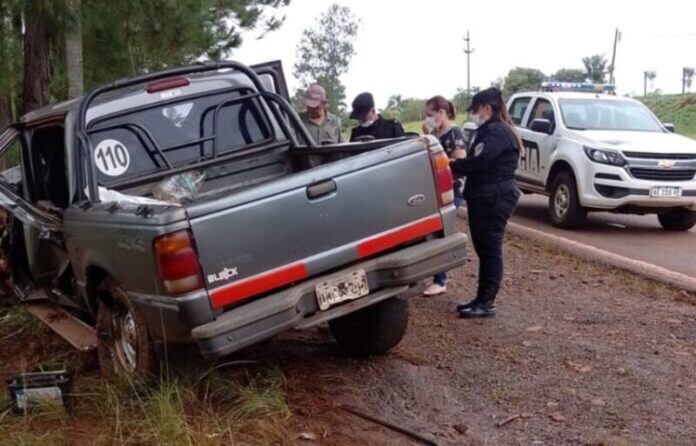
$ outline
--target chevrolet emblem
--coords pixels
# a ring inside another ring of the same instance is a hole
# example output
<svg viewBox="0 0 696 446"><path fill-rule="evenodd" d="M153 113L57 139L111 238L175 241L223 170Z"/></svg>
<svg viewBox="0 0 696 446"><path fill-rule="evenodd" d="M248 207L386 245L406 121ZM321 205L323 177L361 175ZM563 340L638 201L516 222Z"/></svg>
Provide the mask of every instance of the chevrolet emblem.
<svg viewBox="0 0 696 446"><path fill-rule="evenodd" d="M674 167L675 165L675 161L671 160L660 160L658 163L658 167L660 167L664 169L668 169Z"/></svg>

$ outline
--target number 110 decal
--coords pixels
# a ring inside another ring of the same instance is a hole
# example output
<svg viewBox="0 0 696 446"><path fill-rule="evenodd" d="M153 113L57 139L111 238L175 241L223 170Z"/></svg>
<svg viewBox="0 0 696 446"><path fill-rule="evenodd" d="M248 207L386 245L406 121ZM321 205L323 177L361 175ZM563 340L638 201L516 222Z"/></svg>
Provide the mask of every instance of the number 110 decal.
<svg viewBox="0 0 696 446"><path fill-rule="evenodd" d="M105 139L98 144L94 151L94 161L99 171L108 176L119 176L126 172L130 163L130 155L125 145L118 141L113 139Z"/></svg>

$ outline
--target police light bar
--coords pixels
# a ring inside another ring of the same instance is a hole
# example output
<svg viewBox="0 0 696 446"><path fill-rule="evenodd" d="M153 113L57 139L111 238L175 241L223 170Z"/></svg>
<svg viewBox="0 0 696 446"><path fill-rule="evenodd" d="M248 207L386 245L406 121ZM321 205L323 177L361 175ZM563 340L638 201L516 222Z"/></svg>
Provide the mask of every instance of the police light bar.
<svg viewBox="0 0 696 446"><path fill-rule="evenodd" d="M555 91L583 92L594 93L614 93L616 87L612 84L596 84L588 82L577 83L575 82L564 82L548 81L546 82L542 82L542 91L554 92Z"/></svg>

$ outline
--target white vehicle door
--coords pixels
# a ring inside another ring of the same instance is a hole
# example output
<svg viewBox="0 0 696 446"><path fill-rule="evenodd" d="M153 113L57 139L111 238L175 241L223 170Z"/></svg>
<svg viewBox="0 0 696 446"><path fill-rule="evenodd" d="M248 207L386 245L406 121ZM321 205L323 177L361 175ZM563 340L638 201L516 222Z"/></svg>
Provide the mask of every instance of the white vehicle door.
<svg viewBox="0 0 696 446"><path fill-rule="evenodd" d="M525 125L530 105L534 99L532 96L517 96L510 102L508 109L510 116L524 142L525 136L527 132ZM531 181L534 177L530 175L528 159L526 148L524 148L520 157L518 168L516 172L516 177L518 181L527 182Z"/></svg>
<svg viewBox="0 0 696 446"><path fill-rule="evenodd" d="M547 99L538 96L534 102L526 119L526 125L520 131L524 147L520 160L520 166L518 170L519 179L534 186L545 187L545 180L549 167L550 156L556 147L558 139L556 135L556 115L552 103Z"/></svg>

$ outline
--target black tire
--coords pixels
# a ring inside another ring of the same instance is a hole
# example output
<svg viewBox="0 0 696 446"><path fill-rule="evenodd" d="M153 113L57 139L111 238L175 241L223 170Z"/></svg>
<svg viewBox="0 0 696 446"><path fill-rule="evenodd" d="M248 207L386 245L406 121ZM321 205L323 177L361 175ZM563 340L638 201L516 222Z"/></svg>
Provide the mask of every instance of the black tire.
<svg viewBox="0 0 696 446"><path fill-rule="evenodd" d="M696 211L691 211L685 208L676 208L660 214L658 214L658 219L663 228L670 231L688 231L696 225Z"/></svg>
<svg viewBox="0 0 696 446"><path fill-rule="evenodd" d="M117 284L113 279L107 278L98 286L99 300L96 322L98 359L102 375L107 378L145 379L157 373L159 361L144 317L137 307L131 304L124 289Z"/></svg>
<svg viewBox="0 0 696 446"><path fill-rule="evenodd" d="M587 210L581 206L579 201L576 182L573 174L569 172L565 171L556 175L553 179L550 191L548 210L550 220L553 225L560 228L569 229L576 228L582 225L585 221L587 217Z"/></svg>
<svg viewBox="0 0 696 446"><path fill-rule="evenodd" d="M385 354L399 343L407 330L409 309L407 300L394 297L348 315L329 321L329 326L332 334L342 349L350 355L360 357Z"/></svg>

